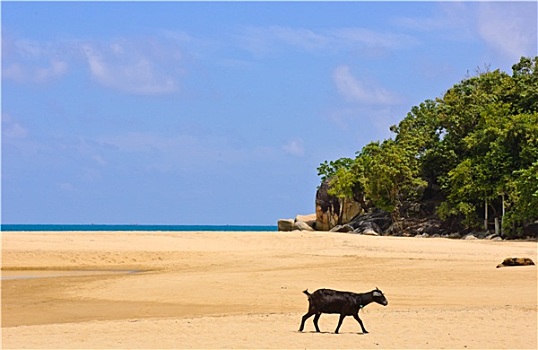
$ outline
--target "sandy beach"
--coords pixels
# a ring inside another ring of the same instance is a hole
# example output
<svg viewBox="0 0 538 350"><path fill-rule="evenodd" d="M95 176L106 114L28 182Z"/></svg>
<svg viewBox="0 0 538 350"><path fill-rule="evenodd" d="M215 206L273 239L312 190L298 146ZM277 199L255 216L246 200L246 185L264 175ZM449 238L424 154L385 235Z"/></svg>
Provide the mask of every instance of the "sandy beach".
<svg viewBox="0 0 538 350"><path fill-rule="evenodd" d="M537 262L537 243L516 241L455 240L436 238L377 237L337 233L274 232L2 232L2 345L3 349L106 348L186 349L191 348L295 349L362 348L474 348L537 349L537 266L495 268L506 257L528 257ZM338 335L333 333L338 321L338 315L322 315L319 323L322 333L316 333L311 318L306 322L305 332L298 332L301 317L307 311L308 301L302 291L329 288L365 293L377 287L384 292L389 302L387 307L371 303L359 313L369 334L362 334L356 321L350 317L345 319Z"/></svg>

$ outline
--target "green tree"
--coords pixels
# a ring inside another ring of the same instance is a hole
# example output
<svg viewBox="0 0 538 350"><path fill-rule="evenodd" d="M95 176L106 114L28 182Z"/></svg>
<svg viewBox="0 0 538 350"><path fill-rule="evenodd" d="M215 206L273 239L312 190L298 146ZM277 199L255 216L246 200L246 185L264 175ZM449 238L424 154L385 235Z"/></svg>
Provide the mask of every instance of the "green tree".
<svg viewBox="0 0 538 350"><path fill-rule="evenodd" d="M349 158L341 158L334 161L325 161L317 168L318 174L321 178L321 182L333 178L340 169L349 169L353 163L353 159Z"/></svg>
<svg viewBox="0 0 538 350"><path fill-rule="evenodd" d="M355 159L347 158L322 163L317 170L323 181L330 180L330 193L343 198L351 198L359 191L377 207L393 213L393 218L397 218L402 201L418 200L425 186L439 186L444 200L439 206L437 213L443 219L457 219L469 227L478 228L482 226L481 221L492 216L500 218L506 213L506 233L513 236L523 225L538 220L538 56L533 59L522 57L519 63L515 64L511 76L501 71L479 71L476 76L466 78L452 87L441 97L426 101L414 107L400 123L391 127L395 136L382 142L371 142L356 154Z"/></svg>
<svg viewBox="0 0 538 350"><path fill-rule="evenodd" d="M362 170L358 177L367 198L373 202L375 206L392 213L395 220L399 219L399 210L403 200L412 199L416 199L420 189L426 185L425 181L420 177L420 169L417 164L416 152L408 147L403 147L396 140L388 139L381 143L373 142L364 147L356 160L357 164L356 168Z"/></svg>
<svg viewBox="0 0 538 350"><path fill-rule="evenodd" d="M511 184L513 188L511 192L511 209L507 214L505 219L507 230L509 236L516 236L521 234L521 230L522 224L529 223L534 219L538 218L538 160L529 167L515 172L514 173L514 178Z"/></svg>
<svg viewBox="0 0 538 350"><path fill-rule="evenodd" d="M492 211L493 216L500 217L504 214L505 198L509 204L520 197L514 193L514 183L520 183L514 177L518 170L524 169L538 159L536 139L538 135L536 113L528 114L519 114L523 111L527 112L536 109L536 94L528 91L538 91L535 62L523 58L519 65L514 65L514 73L512 77L498 71L482 73L457 85L443 97L441 124L446 130L446 136L442 141L451 155L448 172L439 176L448 200L439 207L439 214L444 218L454 215L462 215L466 224L471 227L477 227L481 217L488 217L487 211ZM517 94L522 94L523 99L517 99ZM519 210L514 205L509 210ZM519 216L512 213L511 217Z"/></svg>

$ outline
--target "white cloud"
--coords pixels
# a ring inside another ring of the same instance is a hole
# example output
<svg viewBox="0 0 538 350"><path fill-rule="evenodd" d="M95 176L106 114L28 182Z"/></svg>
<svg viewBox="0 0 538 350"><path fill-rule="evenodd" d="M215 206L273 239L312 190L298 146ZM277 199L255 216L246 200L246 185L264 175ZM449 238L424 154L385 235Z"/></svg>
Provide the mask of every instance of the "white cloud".
<svg viewBox="0 0 538 350"><path fill-rule="evenodd" d="M290 140L285 144L281 148L287 153L293 156L300 157L301 157L305 154L304 144L303 140L300 138L297 138Z"/></svg>
<svg viewBox="0 0 538 350"><path fill-rule="evenodd" d="M308 50L316 49L324 47L327 43L328 39L326 36L319 34L311 30L306 29L302 28L294 29L296 28L280 27L274 27L271 31L274 36L279 40L284 42L290 45L299 47Z"/></svg>
<svg viewBox="0 0 538 350"><path fill-rule="evenodd" d="M436 9L435 14L429 17L398 17L393 20L395 24L404 28L408 29L428 32L435 31L450 30L450 34L454 37L456 29L461 34L467 33L470 27L470 24L474 22L473 8L464 2L454 1L436 3Z"/></svg>
<svg viewBox="0 0 538 350"><path fill-rule="evenodd" d="M537 52L537 2L480 2L477 24L478 32L488 45L508 58L513 62L518 61L521 56L534 56Z"/></svg>
<svg viewBox="0 0 538 350"><path fill-rule="evenodd" d="M331 30L330 33L332 40L340 46L345 47L360 45L367 47L378 47L388 49L398 49L409 48L417 43L416 39L408 35L391 33L383 33L361 28L342 28Z"/></svg>
<svg viewBox="0 0 538 350"><path fill-rule="evenodd" d="M178 90L178 86L177 77L172 73L167 72L158 64L159 58L151 55L152 50L145 50L144 47L138 47L133 43L114 42L107 46L102 46L85 44L82 49L87 61L91 75L97 82L107 87L116 89L130 93L144 95L155 95L172 93Z"/></svg>
<svg viewBox="0 0 538 350"><path fill-rule="evenodd" d="M393 105L401 103L402 98L390 91L378 86L368 86L352 75L349 66L343 65L336 68L333 74L333 81L339 93L350 102L355 102L367 104Z"/></svg>
<svg viewBox="0 0 538 350"><path fill-rule="evenodd" d="M5 137L12 138L24 138L26 137L28 133L26 129L18 123L10 124L7 128L3 128L3 134Z"/></svg>
<svg viewBox="0 0 538 350"><path fill-rule="evenodd" d="M46 43L41 43L34 41L22 39L16 41L12 43L17 52L23 57L28 58L35 59L48 54L47 45Z"/></svg>
<svg viewBox="0 0 538 350"><path fill-rule="evenodd" d="M179 79L182 73L180 63L182 56L178 46L183 40L169 35L165 36L155 36L147 38L123 38L106 41L101 41L59 40L51 42L42 42L23 39L15 39L9 36L2 37L2 79L10 80L19 83L35 83L44 84L67 75L70 67L82 62L87 64L91 77L100 84L106 87L134 94L145 95L156 95L173 93L179 89Z"/></svg>
<svg viewBox="0 0 538 350"><path fill-rule="evenodd" d="M17 122L8 114L2 114L2 136L8 139L22 139L27 137L28 133L27 129Z"/></svg>
<svg viewBox="0 0 538 350"><path fill-rule="evenodd" d="M341 65L334 70L332 78L338 92L348 103L341 104L331 110L326 111L326 116L328 120L334 124L340 129L346 132L351 131L360 143L366 140L384 139L390 136L389 126L395 123L394 116L401 115L405 99L401 96L378 85L374 82L359 79L353 75L348 65Z"/></svg>
<svg viewBox="0 0 538 350"><path fill-rule="evenodd" d="M105 159L104 159L102 155L99 154L95 154L91 156L91 160L92 159L100 165L106 165L107 163Z"/></svg>
<svg viewBox="0 0 538 350"><path fill-rule="evenodd" d="M20 83L25 83L29 82L38 83L47 83L63 76L68 72L68 65L66 62L59 60L53 60L48 64L42 67L38 64L26 65L19 63L6 63L2 70L2 78L14 81Z"/></svg>
<svg viewBox="0 0 538 350"><path fill-rule="evenodd" d="M41 68L36 69L35 76L36 81L41 82L45 82L50 80L56 78L63 76L67 72L68 68L68 64L65 62L57 60L53 60L49 67Z"/></svg>
<svg viewBox="0 0 538 350"><path fill-rule="evenodd" d="M8 145L20 152L18 156L22 155L30 157L39 155L39 151L43 151L43 147L34 141L31 136L31 133L26 126L11 115L7 113L2 113L2 138L1 136L2 147Z"/></svg>
<svg viewBox="0 0 538 350"><path fill-rule="evenodd" d="M65 75L68 71L69 65L66 59L57 54L65 50L56 50L50 42L39 42L22 39L14 39L8 35L2 36L2 79L14 81L18 83L48 83Z"/></svg>
<svg viewBox="0 0 538 350"><path fill-rule="evenodd" d="M256 54L263 54L276 51L280 48L287 46L310 52L321 51L322 53L361 48L366 49L376 48L388 50L409 48L416 44L417 40L410 36L393 33L383 33L357 27L345 28L336 28L318 31L302 28L297 28L278 26L272 26L268 27L247 27L239 37L242 46L246 49Z"/></svg>
<svg viewBox="0 0 538 350"><path fill-rule="evenodd" d="M440 2L436 14L430 17L401 17L394 20L396 24L408 29L424 31L436 31L438 35L444 31L444 35L437 38L450 38L450 40L475 40L477 36L496 52L501 54L512 63L518 61L521 56L535 56L538 51L538 41L537 34L538 30L537 17L538 6L536 1L521 1L517 2L499 1L483 1L470 3L455 1Z"/></svg>

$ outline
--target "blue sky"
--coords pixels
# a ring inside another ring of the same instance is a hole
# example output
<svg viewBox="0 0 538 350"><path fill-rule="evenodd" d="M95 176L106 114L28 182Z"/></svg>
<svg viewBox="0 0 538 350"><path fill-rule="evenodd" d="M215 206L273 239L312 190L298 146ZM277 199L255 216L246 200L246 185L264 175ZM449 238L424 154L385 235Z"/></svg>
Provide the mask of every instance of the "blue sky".
<svg viewBox="0 0 538 350"><path fill-rule="evenodd" d="M447 89L484 66L509 72L521 56L537 56L537 2L107 2L2 2L2 223L72 223L221 224L272 225L279 219L314 212L315 191L319 181L316 168L323 161L352 156L368 142L392 137L388 127L403 119L412 106L442 95Z"/></svg>

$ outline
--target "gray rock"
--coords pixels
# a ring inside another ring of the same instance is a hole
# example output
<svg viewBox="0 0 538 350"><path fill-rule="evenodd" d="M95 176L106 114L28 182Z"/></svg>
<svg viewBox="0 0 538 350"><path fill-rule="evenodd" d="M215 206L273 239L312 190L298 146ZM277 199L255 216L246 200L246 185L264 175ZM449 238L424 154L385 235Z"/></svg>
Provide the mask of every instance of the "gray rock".
<svg viewBox="0 0 538 350"><path fill-rule="evenodd" d="M314 229L307 223L303 221L295 221L293 227L293 229L303 231L314 231Z"/></svg>
<svg viewBox="0 0 538 350"><path fill-rule="evenodd" d="M338 225L334 227L329 231L332 232L341 232L345 233L349 232L353 232L353 227L347 224L343 225Z"/></svg>
<svg viewBox="0 0 538 350"><path fill-rule="evenodd" d="M391 225L392 221L389 213L378 209L374 209L374 210L365 214L358 215L353 218L349 223L355 230L359 229L363 229L369 228L373 230L378 233L381 233L388 229Z"/></svg>
<svg viewBox="0 0 538 350"><path fill-rule="evenodd" d="M440 226L440 225L436 223L437 224L427 224L424 228L424 232L430 235L437 234L441 231Z"/></svg>
<svg viewBox="0 0 538 350"><path fill-rule="evenodd" d="M366 221L355 222L356 225L350 225L355 229L353 230L355 233L366 234L370 234L374 233L377 235L381 234L382 232L381 228L374 222Z"/></svg>
<svg viewBox="0 0 538 350"><path fill-rule="evenodd" d="M494 233L495 234L486 235L488 236L484 237L484 239L489 240L491 240L497 237L498 237L498 235Z"/></svg>
<svg viewBox="0 0 538 350"><path fill-rule="evenodd" d="M471 231L469 235L471 235L478 239L483 239L490 233L486 231L473 231L472 233Z"/></svg>
<svg viewBox="0 0 538 350"><path fill-rule="evenodd" d="M294 228L294 220L292 219L280 219L277 224L278 230L279 231L284 231L288 232L293 230Z"/></svg>
<svg viewBox="0 0 538 350"><path fill-rule="evenodd" d="M380 234L372 229L371 228L367 228L361 232L363 233L361 234L365 235L376 236L380 236Z"/></svg>

